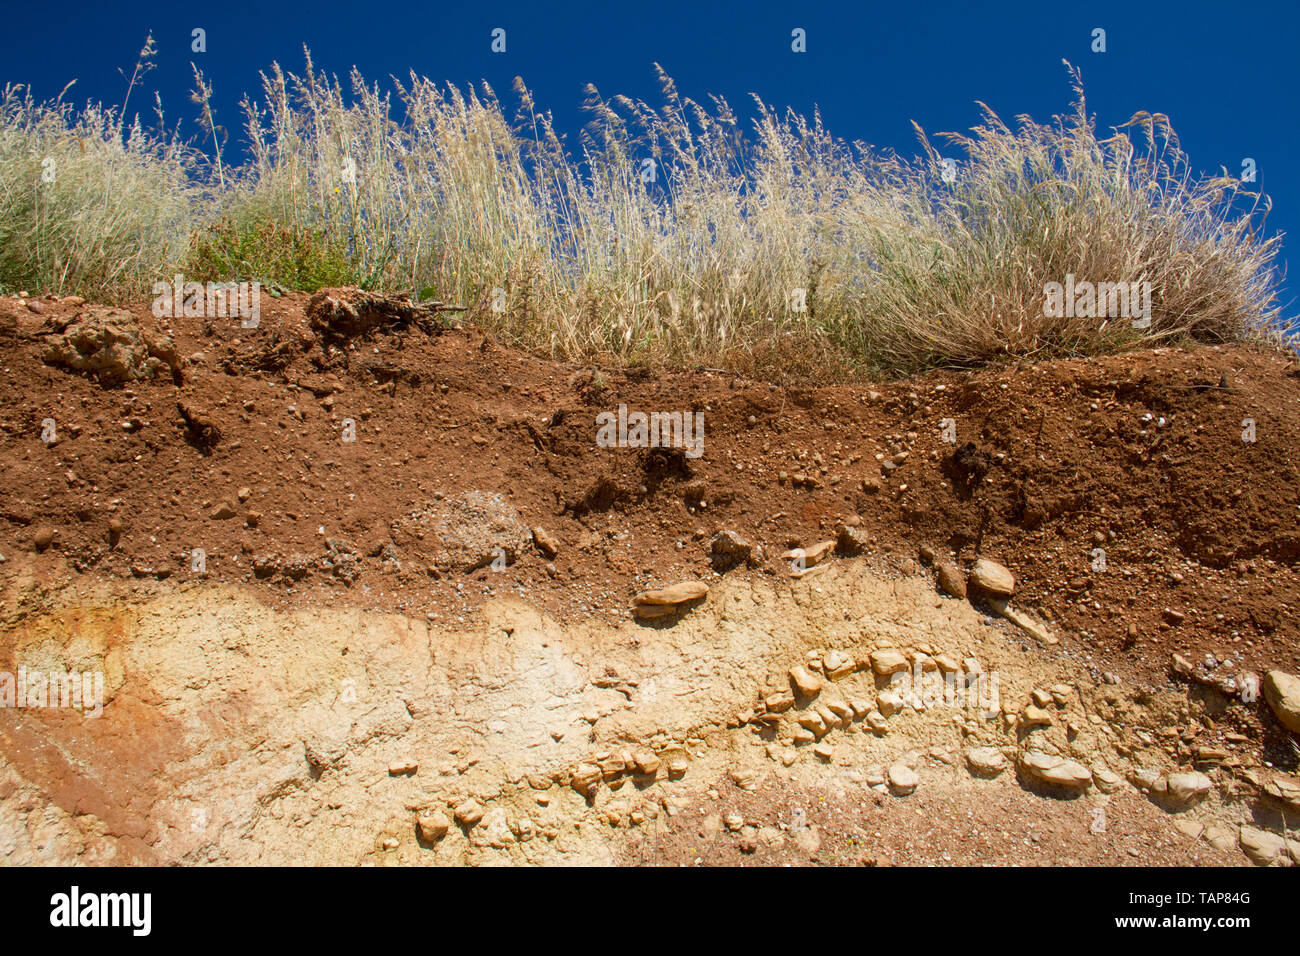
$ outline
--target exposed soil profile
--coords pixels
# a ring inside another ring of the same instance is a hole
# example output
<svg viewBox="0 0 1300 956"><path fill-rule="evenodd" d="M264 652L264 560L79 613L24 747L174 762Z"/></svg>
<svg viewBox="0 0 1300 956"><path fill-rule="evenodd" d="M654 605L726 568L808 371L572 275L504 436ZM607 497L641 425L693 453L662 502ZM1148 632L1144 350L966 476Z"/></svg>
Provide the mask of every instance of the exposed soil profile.
<svg viewBox="0 0 1300 956"><path fill-rule="evenodd" d="M1297 737L1283 692L1257 690L1267 673L1300 674L1300 368L1292 356L1249 345L1181 347L829 387L781 386L716 370L606 369L551 363L407 303L343 310L347 290L265 301L256 329L231 319L154 319L146 303L123 310L45 298L39 311L0 299L0 580L4 594L0 670L102 672L103 715L21 706L0 707L0 858L10 863L488 863L1167 864L1300 862ZM699 453L637 441L635 412L703 423ZM997 674L996 700L936 701L924 683L951 684ZM632 425L613 448L596 436L602 412Z"/></svg>

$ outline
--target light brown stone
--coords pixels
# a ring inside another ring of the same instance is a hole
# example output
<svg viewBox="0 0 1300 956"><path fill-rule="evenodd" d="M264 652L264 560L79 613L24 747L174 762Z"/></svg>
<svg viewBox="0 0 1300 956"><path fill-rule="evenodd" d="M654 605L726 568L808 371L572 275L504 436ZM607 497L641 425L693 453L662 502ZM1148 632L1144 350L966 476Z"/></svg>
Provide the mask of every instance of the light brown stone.
<svg viewBox="0 0 1300 956"><path fill-rule="evenodd" d="M1263 690L1265 698L1276 717L1287 729L1295 733L1300 733L1300 678L1280 670L1271 670L1266 673L1263 683Z"/></svg>
<svg viewBox="0 0 1300 956"><path fill-rule="evenodd" d="M420 838L426 842L432 843L438 841L447 834L450 828L450 822L444 814L436 810L424 810L417 815L417 827Z"/></svg>
<svg viewBox="0 0 1300 956"><path fill-rule="evenodd" d="M707 595L709 590L708 586L701 582L695 581L677 583L661 589L642 592L635 596L634 601L637 605L675 605L698 599Z"/></svg>
<svg viewBox="0 0 1300 956"><path fill-rule="evenodd" d="M1015 579L1011 572L1002 564L987 558L979 558L970 571L969 584L980 591L997 596L1008 597L1014 593Z"/></svg>
<svg viewBox="0 0 1300 956"><path fill-rule="evenodd" d="M871 652L871 662L874 672L880 676L888 676L908 669L908 661L901 652L891 648L885 648Z"/></svg>
<svg viewBox="0 0 1300 956"><path fill-rule="evenodd" d="M1085 789L1092 782L1092 773L1087 768L1076 762L1040 751L1030 751L1021 755L1019 763L1022 771L1028 776L1046 784L1077 790Z"/></svg>
<svg viewBox="0 0 1300 956"><path fill-rule="evenodd" d="M822 683L821 679L811 673L808 669L801 665L796 665L787 672L791 683L798 695L804 697L812 697L821 691Z"/></svg>

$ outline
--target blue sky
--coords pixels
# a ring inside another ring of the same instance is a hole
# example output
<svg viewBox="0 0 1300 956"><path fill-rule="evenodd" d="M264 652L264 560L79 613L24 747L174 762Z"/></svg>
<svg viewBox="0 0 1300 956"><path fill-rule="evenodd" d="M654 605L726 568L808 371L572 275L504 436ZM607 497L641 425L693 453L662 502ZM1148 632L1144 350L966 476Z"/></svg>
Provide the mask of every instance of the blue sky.
<svg viewBox="0 0 1300 956"><path fill-rule="evenodd" d="M1071 95L1062 58L1081 68L1091 111L1102 129L1123 123L1137 110L1167 113L1197 171L1240 173L1244 157L1255 159L1259 187L1274 200L1267 230L1300 232L1296 95L1300 90L1300 3L1267 0L1246 3L1141 2L877 3L699 2L622 0L613 4L477 3L458 8L437 3L284 2L268 4L233 0L221 4L99 3L14 4L4 13L10 41L0 64L0 82L29 84L39 98L53 97L74 77L70 98L120 103L135 56L150 29L158 45L157 67L132 105L148 120L153 88L160 91L170 119L192 119L190 61L198 63L214 87L217 116L238 140L240 96L258 89L258 71L275 62L298 71L305 43L318 67L343 76L354 64L372 81L414 72L460 85L487 80L513 114L512 78L521 75L572 142L583 121L583 85L593 82L606 97L620 93L658 103L652 63L662 63L684 95L699 99L716 92L740 108L751 94L809 115L816 105L832 134L914 155L913 118L930 133L967 129L977 121L976 99L986 102L1008 121L1025 112L1041 122L1068 109ZM207 53L190 52L194 27L207 30ZM791 52L791 30L806 30L807 53ZM491 31L506 29L506 53L491 52ZM1106 30L1107 52L1091 52L1092 30ZM1287 316L1300 312L1289 290L1282 299Z"/></svg>

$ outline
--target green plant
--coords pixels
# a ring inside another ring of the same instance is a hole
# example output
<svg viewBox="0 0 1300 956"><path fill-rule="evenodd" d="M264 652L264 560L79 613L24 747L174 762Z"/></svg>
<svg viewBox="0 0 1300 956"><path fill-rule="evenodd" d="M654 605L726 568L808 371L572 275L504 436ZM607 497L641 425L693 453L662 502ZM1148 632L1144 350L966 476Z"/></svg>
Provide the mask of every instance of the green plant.
<svg viewBox="0 0 1300 956"><path fill-rule="evenodd" d="M185 274L196 282L258 280L267 285L279 285L286 288L313 291L323 287L354 284L358 279L344 253L332 243L322 230L315 230L263 220L240 223L225 219L196 234L185 268Z"/></svg>

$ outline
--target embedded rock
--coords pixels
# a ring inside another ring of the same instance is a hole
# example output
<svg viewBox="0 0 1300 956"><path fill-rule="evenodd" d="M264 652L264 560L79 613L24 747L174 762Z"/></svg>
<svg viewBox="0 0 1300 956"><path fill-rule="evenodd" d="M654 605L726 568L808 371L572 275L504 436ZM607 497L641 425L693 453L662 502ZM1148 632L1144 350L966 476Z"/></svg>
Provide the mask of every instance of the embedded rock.
<svg viewBox="0 0 1300 956"><path fill-rule="evenodd" d="M1278 670L1271 670L1266 673L1263 683L1264 696L1280 723L1294 733L1300 733L1300 677Z"/></svg>
<svg viewBox="0 0 1300 956"><path fill-rule="evenodd" d="M474 490L450 497L397 519L392 526L392 541L404 552L417 555L434 574L472 571L503 561L508 565L516 561L532 539L532 532L502 495Z"/></svg>
<svg viewBox="0 0 1300 956"><path fill-rule="evenodd" d="M981 558L976 561L969 574L969 584L982 592L996 596L1009 597L1015 591L1015 578L1005 566L988 558Z"/></svg>
<svg viewBox="0 0 1300 956"><path fill-rule="evenodd" d="M994 747L978 747L967 750L965 754L967 765L973 774L985 777L994 777L1002 773L1006 766L1006 758L1000 750Z"/></svg>
<svg viewBox="0 0 1300 956"><path fill-rule="evenodd" d="M1076 762L1040 751L1030 751L1021 755L1019 762L1020 768L1025 775L1041 783L1082 792L1092 781L1092 772Z"/></svg>
<svg viewBox="0 0 1300 956"><path fill-rule="evenodd" d="M634 604L641 606L665 606L681 604L702 598L708 594L709 587L701 582L682 582L660 589L641 592L634 597Z"/></svg>
<svg viewBox="0 0 1300 956"><path fill-rule="evenodd" d="M170 338L145 332L134 315L126 310L110 308L93 308L81 314L59 334L48 337L42 358L47 363L85 373L105 387L116 387L131 382L148 380L164 369L177 378L181 375L184 364Z"/></svg>

